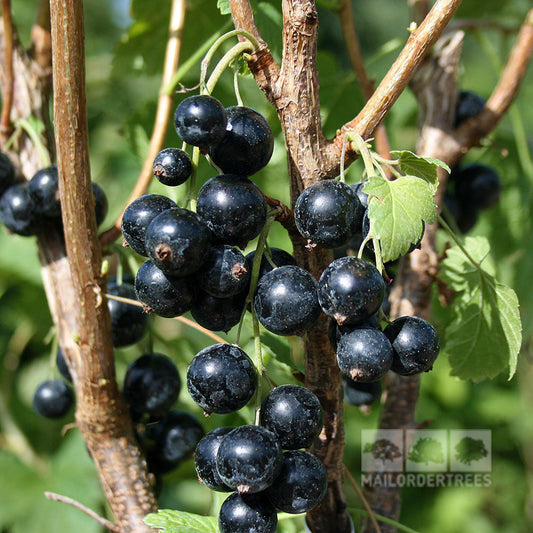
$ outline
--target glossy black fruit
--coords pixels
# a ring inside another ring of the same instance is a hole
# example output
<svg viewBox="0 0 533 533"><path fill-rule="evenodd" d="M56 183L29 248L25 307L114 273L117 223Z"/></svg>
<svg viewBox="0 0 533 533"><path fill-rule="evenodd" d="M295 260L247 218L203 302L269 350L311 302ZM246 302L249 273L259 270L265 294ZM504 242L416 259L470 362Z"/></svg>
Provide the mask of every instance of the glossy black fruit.
<svg viewBox="0 0 533 533"><path fill-rule="evenodd" d="M233 106L226 108L227 121L225 134L216 145L211 145L208 153L215 164L225 173L249 176L261 170L269 161L273 152L274 142L272 131L267 121L260 113L246 106Z"/></svg>
<svg viewBox="0 0 533 533"><path fill-rule="evenodd" d="M295 223L300 234L313 243L328 248L333 248L341 246L347 243L354 233L360 232L364 210L357 195L349 185L335 180L324 180L315 183L303 191L296 201L294 208Z"/></svg>
<svg viewBox="0 0 533 533"><path fill-rule="evenodd" d="M357 327L348 332L343 334L338 341L336 350L337 362L342 373L359 382L372 382L381 379L391 367L392 361L392 346L388 339L381 330L370 327Z"/></svg>
<svg viewBox="0 0 533 533"><path fill-rule="evenodd" d="M196 418L189 413L181 411L171 411L162 419L152 424L148 424L146 430L146 438L154 442L146 454L148 465L151 472L158 474L163 474L172 470L185 460L191 457L198 443L204 435L204 430Z"/></svg>
<svg viewBox="0 0 533 533"><path fill-rule="evenodd" d="M220 492L228 492L234 490L226 485L218 473L216 466L216 458L220 444L224 436L234 429L234 427L226 427L219 427L210 432L203 437L198 444L194 453L195 467L199 480L210 489Z"/></svg>
<svg viewBox="0 0 533 533"><path fill-rule="evenodd" d="M323 427L323 411L320 402L314 393L303 386L287 384L276 387L266 396L261 405L260 414L260 423L275 434L282 449L293 450L303 448L309 448Z"/></svg>
<svg viewBox="0 0 533 533"><path fill-rule="evenodd" d="M174 119L176 131L179 137L187 144L204 148L212 145L218 142L225 134L227 118L224 106L216 99L208 95L195 95L184 99L177 107Z"/></svg>
<svg viewBox="0 0 533 533"><path fill-rule="evenodd" d="M15 170L13 165L9 157L4 153L0 151L0 196L10 187L15 184Z"/></svg>
<svg viewBox="0 0 533 533"><path fill-rule="evenodd" d="M154 159L153 166L153 173L158 180L163 184L169 186L177 186L182 184L191 176L192 170L192 162L186 151L177 148L172 147L161 150Z"/></svg>
<svg viewBox="0 0 533 533"><path fill-rule="evenodd" d="M191 314L198 324L211 331L222 331L227 333L229 330L239 323L244 309L247 293L243 292L227 298L218 298L199 290L191 307Z"/></svg>
<svg viewBox="0 0 533 533"><path fill-rule="evenodd" d="M214 245L209 249L202 265L195 276L202 290L217 298L227 298L235 295L245 290L248 285L250 274L250 269L242 252L235 247L228 245Z"/></svg>
<svg viewBox="0 0 533 533"><path fill-rule="evenodd" d="M343 376L343 380L344 400L351 405L356 406L370 405L378 401L381 396L382 389L381 382L377 381L368 383L357 382L352 380L346 376Z"/></svg>
<svg viewBox="0 0 533 533"><path fill-rule="evenodd" d="M280 471L282 460L281 448L274 433L264 427L255 425L245 425L236 428L227 434L221 441L217 454L216 463L218 473L225 484L242 494L256 493L262 491L272 484Z"/></svg>
<svg viewBox="0 0 533 533"><path fill-rule="evenodd" d="M58 180L58 173L56 164L51 166L41 169L32 177L28 184L28 192L36 212L49 217L59 217L61 214L61 207L59 195Z"/></svg>
<svg viewBox="0 0 533 533"><path fill-rule="evenodd" d="M328 323L328 339L333 349L336 351L338 342L343 334L347 333L353 330L354 326L349 325L339 326L334 319L330 319ZM378 328L378 314L373 314L369 319L358 326L355 327L364 327Z"/></svg>
<svg viewBox="0 0 533 533"><path fill-rule="evenodd" d="M309 452L301 450L284 451L281 471L267 491L268 496L271 502L278 511L294 514L306 513L319 504L326 492L328 483L326 469L320 460Z"/></svg>
<svg viewBox="0 0 533 533"><path fill-rule="evenodd" d="M192 399L207 413L217 413L221 414L228 413L238 410L246 405L253 395L257 386L258 379L254 365L246 353L237 346L228 344L215 344L200 351L192 360L187 371L187 386Z"/></svg>
<svg viewBox="0 0 533 533"><path fill-rule="evenodd" d="M112 331L113 345L117 347L127 346L138 342L146 332L148 324L148 317L141 307L131 304L108 299L107 303L110 314ZM124 282L119 285L116 282L110 281L107 289L109 294L133 300L137 299L134 285L130 283Z"/></svg>
<svg viewBox="0 0 533 533"><path fill-rule="evenodd" d="M12 232L24 236L34 235L37 231L39 227L39 217L34 208L34 205L28 193L28 182L13 185L6 190L0 199L0 221Z"/></svg>
<svg viewBox="0 0 533 533"><path fill-rule="evenodd" d="M108 202L107 197L102 187L96 182L92 182L92 189L95 205L95 213L96 223L98 227L104 220L107 214L108 208Z"/></svg>
<svg viewBox="0 0 533 533"><path fill-rule="evenodd" d="M212 178L205 183L198 193L197 202L197 213L205 222L213 234L217 242L234 245L244 248L248 241L258 236L265 224L267 213L267 204L263 194L257 186L247 178L231 174L227 174Z"/></svg>
<svg viewBox="0 0 533 533"><path fill-rule="evenodd" d="M186 276L195 272L199 269L206 257L210 244L211 235L206 225L197 214L190 210L174 207L165 211L154 218L146 231L145 241L147 253L155 265L165 272L174 276Z"/></svg>
<svg viewBox="0 0 533 533"><path fill-rule="evenodd" d="M438 336L433 326L423 319L415 316L405 316L396 319L385 328L384 333L391 342L393 350L392 370L398 374L406 376L412 375L431 370L433 364L439 354L440 346Z"/></svg>
<svg viewBox="0 0 533 533"><path fill-rule="evenodd" d="M501 191L501 179L494 169L484 164L475 163L460 168L459 171L454 173L455 183L455 195L462 209L479 210L487 209L498 203Z"/></svg>
<svg viewBox="0 0 533 533"><path fill-rule="evenodd" d="M255 312L261 324L268 330L279 335L300 335L314 324L320 315L321 311L317 295L317 283L310 273L300 267L287 265L275 269L263 275L258 282L253 302Z"/></svg>
<svg viewBox="0 0 533 533"><path fill-rule="evenodd" d="M221 533L275 533L278 521L276 511L268 499L261 495L252 494L244 495L235 492L224 501L221 507L219 515L219 528Z"/></svg>
<svg viewBox="0 0 533 533"><path fill-rule="evenodd" d="M368 203L369 197L368 193L363 192L363 189L366 184L366 181L361 182L355 183L350 185L358 197L363 208L366 209L368 208Z"/></svg>
<svg viewBox="0 0 533 533"><path fill-rule="evenodd" d="M273 247L264 250L259 268L258 280L266 273L277 267L289 265L297 265L296 261L293 256L284 250ZM253 264L256 252L253 250L245 256L249 271L252 272Z"/></svg>
<svg viewBox="0 0 533 533"><path fill-rule="evenodd" d="M132 411L136 413L146 413L155 417L162 417L168 412L177 399L181 388L181 381L175 364L168 356L158 353L148 353L143 355L129 365L124 379L123 394Z"/></svg>
<svg viewBox="0 0 533 533"><path fill-rule="evenodd" d="M478 94L472 91L461 90L458 95L456 105L454 127L457 127L467 120L480 114L485 105L485 99Z"/></svg>
<svg viewBox="0 0 533 533"><path fill-rule="evenodd" d="M74 403L74 395L70 386L60 379L43 381L37 388L34 394L33 401L33 407L37 413L44 417L53 419L62 418L67 415Z"/></svg>
<svg viewBox="0 0 533 533"><path fill-rule="evenodd" d="M362 259L347 256L339 258L331 262L321 275L318 285L318 296L320 304L325 314L334 318L339 325L349 324L356 325L361 323L377 312L383 301L385 293L385 283L377 268L371 263Z"/></svg>
<svg viewBox="0 0 533 533"><path fill-rule="evenodd" d="M56 355L56 366L62 377L68 382L72 383L72 377L61 348L58 348Z"/></svg>
<svg viewBox="0 0 533 533"><path fill-rule="evenodd" d="M193 303L196 291L193 281L189 277L175 278L169 276L153 264L151 260L147 260L141 266L137 272L135 279L135 290L137 298L145 307L145 312L153 312L160 316L169 318L179 316L190 310Z"/></svg>
<svg viewBox="0 0 533 533"><path fill-rule="evenodd" d="M121 225L122 232L125 240L129 247L139 254L146 257L148 256L146 249L145 242L146 230L155 217L170 208L177 207L174 201L165 196L156 194L148 194L138 198L129 204L124 212Z"/></svg>

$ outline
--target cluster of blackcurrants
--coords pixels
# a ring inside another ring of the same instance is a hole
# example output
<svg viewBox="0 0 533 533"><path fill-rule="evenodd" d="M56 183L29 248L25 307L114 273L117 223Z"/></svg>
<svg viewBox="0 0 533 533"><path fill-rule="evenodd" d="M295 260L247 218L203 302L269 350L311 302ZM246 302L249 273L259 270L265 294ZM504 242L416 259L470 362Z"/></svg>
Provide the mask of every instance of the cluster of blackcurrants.
<svg viewBox="0 0 533 533"><path fill-rule="evenodd" d="M29 181L17 182L13 165L8 157L0 152L0 221L13 233L24 236L36 235L45 231L51 226L61 227L61 206L59 196L57 167L53 165L39 170ZM92 188L95 204L95 213L97 225L102 223L107 213L108 205L106 196L101 186L93 181Z"/></svg>
<svg viewBox="0 0 533 533"><path fill-rule="evenodd" d="M498 203L502 186L500 177L492 167L478 162L465 165L458 164L454 167L449 177L445 198L445 206L461 232L466 233L471 230L478 220L479 212L487 209ZM455 127L480 114L485 105L485 100L475 92L469 91L460 91L458 95L455 118Z"/></svg>

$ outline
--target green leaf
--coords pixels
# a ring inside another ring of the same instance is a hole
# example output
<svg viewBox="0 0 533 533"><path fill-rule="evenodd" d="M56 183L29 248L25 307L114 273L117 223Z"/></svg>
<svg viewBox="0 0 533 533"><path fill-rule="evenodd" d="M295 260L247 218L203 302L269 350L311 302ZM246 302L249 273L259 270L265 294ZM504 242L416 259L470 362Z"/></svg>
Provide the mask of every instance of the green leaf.
<svg viewBox="0 0 533 533"><path fill-rule="evenodd" d="M458 247L451 248L441 266L440 279L457 292L452 304L455 318L446 328L445 350L449 355L452 375L476 381L494 377L500 373L508 366L510 378L515 374L522 337L518 298L513 290L495 279L489 262L485 259L488 253L488 244L484 238L466 239L465 249L480 265L478 269L472 265Z"/></svg>
<svg viewBox="0 0 533 533"><path fill-rule="evenodd" d="M287 339L271 333L265 330L261 332L261 342L270 349L274 358L292 369L296 369L304 374L305 370L303 366L295 364L292 357L291 346Z"/></svg>
<svg viewBox="0 0 533 533"><path fill-rule="evenodd" d="M399 161L400 170L405 174L419 177L429 182L433 187L435 193L438 185L437 169L440 167L444 169L449 173L450 169L446 163L434 158L428 158L422 157L407 150L400 151L392 151L391 155Z"/></svg>
<svg viewBox="0 0 533 533"><path fill-rule="evenodd" d="M221 15L226 15L231 14L231 8L230 10L229 0L217 0L217 6L220 11Z"/></svg>
<svg viewBox="0 0 533 533"><path fill-rule="evenodd" d="M370 195L368 213L373 228L374 236L379 239L383 257L383 261L392 261L409 252L412 245L418 243L423 233L424 228L423 221L431 225L436 219L437 213L432 188L426 181L415 176L403 176L393 181L389 181L380 176L371 176L362 190Z"/></svg>
<svg viewBox="0 0 533 533"><path fill-rule="evenodd" d="M145 518L145 523L150 526L156 528L161 529L162 533L219 533L218 522L218 518L211 516L204 516L180 511L170 510L160 510L156 513L148 514Z"/></svg>

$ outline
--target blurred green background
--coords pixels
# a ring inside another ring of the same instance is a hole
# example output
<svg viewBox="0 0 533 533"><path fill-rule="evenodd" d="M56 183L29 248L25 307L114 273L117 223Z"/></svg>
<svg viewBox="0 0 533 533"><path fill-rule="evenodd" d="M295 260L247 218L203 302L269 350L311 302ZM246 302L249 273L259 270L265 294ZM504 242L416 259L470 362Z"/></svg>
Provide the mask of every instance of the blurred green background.
<svg viewBox="0 0 533 533"><path fill-rule="evenodd" d="M490 241L499 279L516 289L521 305L525 341L516 376L508 382L506 374L474 385L451 377L445 352L438 360L433 371L423 376L416 420L431 421L430 429L489 429L492 433L492 481L489 487L405 488L401 523L419 532L527 533L533 530L533 502L530 494L533 469L532 371L531 366L533 241L531 235L533 164L531 157L533 138L533 72L531 68L517 100L494 134L464 159L492 165L502 177L503 189L500 204L483 213L469 234L486 236ZM40 418L30 407L36 384L56 374L52 324L41 281L34 240L11 235L0 227L0 488L0 531L7 533L96 532L102 528L76 509L44 499L45 489L70 496L104 515L107 511L96 474L76 429L61 430L72 419L54 422ZM165 48L170 0L116 0L109 2L86 0L87 87L92 175L104 188L109 200L109 213L101 229L111 225L121 211L139 174L153 124ZM467 32L460 72L460 86L488 97L517 32L501 32L497 25L517 29L530 6L527 0L486 0L482 3L465 0L456 18L474 18L495 24ZM325 132L331 135L362 108L362 97L346 57L334 2L319 2L320 27L319 48L320 96ZM379 82L405 41L410 20L406 3L396 0L354 1L356 22L371 77ZM116 350L117 373L120 381L128 364L148 349L149 343L178 362L183 382L188 362L197 351L213 341L175 320L152 318L152 336L135 346ZM277 140L271 164L253 178L266 193L288 203L288 186L284 146L277 117L251 77L243 76L239 81L244 103L260 111L270 121ZM190 460L164 479L159 505L204 514L215 511L221 499L198 483ZM214 0L190 0L183 36L182 62L194 55L202 43L218 32L229 29L229 17L220 15ZM415 98L406 90L385 121L394 149L415 149L417 112ZM375 428L379 405L366 412L346 404L346 463L358 481L361 464L361 430ZM280 55L281 18L279 1L254 1L258 26L277 59ZM184 390L176 407L196 414L207 432L215 427L248 421L251 413L204 418ZM23 42L28 42L37 0L16 0L12 10ZM213 94L227 106L236 104L231 71L223 76ZM279 382L291 379L289 369L267 350L268 369ZM284 230L274 224L269 243L292 251ZM303 519L280 520L279 532L302 532ZM199 75L199 60L180 80L186 88L196 86ZM362 505L351 486L345 483L349 508L360 509ZM300 352L299 341L281 339L279 350ZM204 161L199 168L199 186L214 174ZM155 182L150 190L183 198L185 191L170 192ZM182 146L172 127L165 146ZM434 323L439 329L443 313L436 298ZM246 321L243 348L251 347L250 323ZM348 171L348 181L359 181L357 163ZM176 92L176 104L185 96ZM362 515L354 514L356 525ZM234 330L227 337L234 340Z"/></svg>

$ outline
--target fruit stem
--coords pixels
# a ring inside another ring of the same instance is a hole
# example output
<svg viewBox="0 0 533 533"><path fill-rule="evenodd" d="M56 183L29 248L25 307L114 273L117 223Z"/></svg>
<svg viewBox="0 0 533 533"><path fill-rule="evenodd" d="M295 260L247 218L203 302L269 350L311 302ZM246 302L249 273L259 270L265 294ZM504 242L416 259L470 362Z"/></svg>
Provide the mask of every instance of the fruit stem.
<svg viewBox="0 0 533 533"><path fill-rule="evenodd" d="M200 158L200 151L199 147L193 147L192 155L191 158L192 168L190 177L188 181L188 191L187 196L185 202L185 207L189 208L193 211L196 211L196 185L197 171Z"/></svg>
<svg viewBox="0 0 533 533"><path fill-rule="evenodd" d="M260 332L259 323L255 312L252 307L253 332L254 336L254 342L255 362L258 375L258 382L255 394L255 409L254 424L259 425L259 417L261 401L261 383L264 370Z"/></svg>
<svg viewBox="0 0 533 533"><path fill-rule="evenodd" d="M356 152L360 154L363 160L367 177L375 176L375 169L371 154L367 144L365 140L359 135L352 131L351 131L346 134L347 140L354 146L352 147Z"/></svg>

